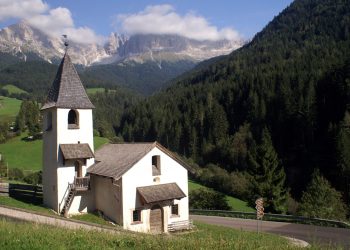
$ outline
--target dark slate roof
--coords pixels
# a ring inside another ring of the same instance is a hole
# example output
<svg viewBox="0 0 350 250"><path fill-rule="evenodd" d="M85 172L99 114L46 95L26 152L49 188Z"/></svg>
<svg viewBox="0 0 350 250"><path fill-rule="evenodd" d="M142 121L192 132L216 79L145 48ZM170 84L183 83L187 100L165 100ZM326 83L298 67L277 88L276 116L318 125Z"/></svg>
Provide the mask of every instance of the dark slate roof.
<svg viewBox="0 0 350 250"><path fill-rule="evenodd" d="M145 204L169 200L180 199L186 197L186 196L179 186L175 183L167 183L169 184L164 184L154 185L142 187L138 187L137 190Z"/></svg>
<svg viewBox="0 0 350 250"><path fill-rule="evenodd" d="M88 173L100 175L110 177L117 179L123 175L127 171L136 163L155 146L154 143L128 143L124 144L107 144L103 146L97 151L95 152L96 158L95 156L96 163L88 168Z"/></svg>
<svg viewBox="0 0 350 250"><path fill-rule="evenodd" d="M111 144L107 144L103 146L95 152L95 163L87 169L88 173L118 179L125 173L143 157L155 147L159 148L161 150L179 163L190 171L192 170L183 162L175 156L169 151L158 143L154 142L152 143L131 143Z"/></svg>
<svg viewBox="0 0 350 250"><path fill-rule="evenodd" d="M84 88L77 72L69 56L67 52L63 58L60 65L54 81L50 89L45 103L41 110L53 107L61 108L80 109L90 109L94 108L94 106L89 99Z"/></svg>
<svg viewBox="0 0 350 250"><path fill-rule="evenodd" d="M74 159L83 159L94 158L94 155L88 143L82 143L80 144L60 144L60 148L63 155L63 157L65 160Z"/></svg>

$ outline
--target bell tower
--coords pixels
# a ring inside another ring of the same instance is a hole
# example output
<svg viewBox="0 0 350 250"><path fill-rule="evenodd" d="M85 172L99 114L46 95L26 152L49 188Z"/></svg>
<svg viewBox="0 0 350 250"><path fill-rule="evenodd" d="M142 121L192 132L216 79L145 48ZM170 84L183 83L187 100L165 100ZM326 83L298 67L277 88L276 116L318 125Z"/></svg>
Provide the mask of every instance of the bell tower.
<svg viewBox="0 0 350 250"><path fill-rule="evenodd" d="M46 100L41 109L43 116L43 196L44 204L59 213L66 216L70 214L82 212L86 212L90 197L89 186L89 178L86 174L86 169L94 163L93 127L92 110L94 106L89 99L75 68L66 49L66 52L59 66L58 71L49 92Z"/></svg>

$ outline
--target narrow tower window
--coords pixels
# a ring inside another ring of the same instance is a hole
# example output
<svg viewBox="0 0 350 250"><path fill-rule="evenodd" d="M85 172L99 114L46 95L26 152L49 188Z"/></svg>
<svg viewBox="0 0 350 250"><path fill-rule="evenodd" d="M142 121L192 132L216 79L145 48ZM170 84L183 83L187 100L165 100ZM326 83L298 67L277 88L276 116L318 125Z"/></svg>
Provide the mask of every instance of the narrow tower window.
<svg viewBox="0 0 350 250"><path fill-rule="evenodd" d="M77 111L75 110L70 110L68 114L68 129L78 129L79 127L79 115Z"/></svg>
<svg viewBox="0 0 350 250"><path fill-rule="evenodd" d="M50 111L47 112L46 121L46 131L48 131L52 129L52 112Z"/></svg>
<svg viewBox="0 0 350 250"><path fill-rule="evenodd" d="M154 176L161 175L161 170L160 155L155 155L153 156L152 157L152 175Z"/></svg>

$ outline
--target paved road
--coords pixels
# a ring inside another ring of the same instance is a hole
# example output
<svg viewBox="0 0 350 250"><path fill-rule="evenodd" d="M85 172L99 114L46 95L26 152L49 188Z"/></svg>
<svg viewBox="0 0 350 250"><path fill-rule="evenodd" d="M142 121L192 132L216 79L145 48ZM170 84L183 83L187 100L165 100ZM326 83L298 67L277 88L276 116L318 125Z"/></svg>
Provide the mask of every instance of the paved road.
<svg viewBox="0 0 350 250"><path fill-rule="evenodd" d="M294 224L290 223L276 222L263 221L261 225L261 230L265 232L273 233L303 240L311 244L317 243L320 244L339 244L345 247L345 249L350 249L350 229L314 226L310 225ZM257 231L257 220L241 219L224 217L210 216L194 215L190 215L191 218L196 221L204 222L210 224L219 225L250 231Z"/></svg>

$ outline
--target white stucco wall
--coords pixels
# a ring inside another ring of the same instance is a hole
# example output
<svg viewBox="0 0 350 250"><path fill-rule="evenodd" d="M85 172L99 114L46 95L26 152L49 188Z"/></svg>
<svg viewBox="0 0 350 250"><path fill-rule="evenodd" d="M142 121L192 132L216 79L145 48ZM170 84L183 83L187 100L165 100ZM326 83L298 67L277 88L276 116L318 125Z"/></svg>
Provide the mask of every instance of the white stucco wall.
<svg viewBox="0 0 350 250"><path fill-rule="evenodd" d="M43 138L43 184L43 201L44 205L51 208L56 211L58 211L57 185L57 153L57 121L56 116L57 110L54 108L43 110L43 131L44 129ZM48 127L47 116L50 111L52 114L52 125L51 130L45 131Z"/></svg>
<svg viewBox="0 0 350 250"><path fill-rule="evenodd" d="M144 232L148 232L150 229L149 221L150 209L143 209L141 212L141 217L142 223L132 223L132 211L143 206L137 198L136 188L138 187L161 184L171 183L175 182L186 195L186 197L175 201L179 206L179 217L171 217L171 213L170 206L163 207L164 219L164 230L166 233L168 223L175 221L185 220L189 220L188 203L188 180L187 171L185 168L162 151L157 148L154 148L138 162L127 172L123 175L122 179L123 215L123 228L130 230ZM152 176L152 156L160 154L161 162L161 175L159 176L159 183L154 182L155 176Z"/></svg>
<svg viewBox="0 0 350 250"><path fill-rule="evenodd" d="M44 131L43 140L44 140L43 161L44 166L43 177L44 199L44 204L52 208L58 212L63 205L62 202L69 183L73 182L75 174L74 162L67 162L64 166L62 156L59 147L60 144L79 143L88 143L93 152L94 151L93 140L92 109L77 109L79 120L79 129L68 129L68 113L71 109L60 109L52 108L52 129L49 131ZM89 202L89 192L81 192L76 195L69 210L69 214L72 214L82 212L86 212ZM86 173L86 169L94 163L94 159L88 159L86 163L82 168L83 177ZM46 117L48 110L44 110L44 128L46 128L47 121Z"/></svg>
<svg viewBox="0 0 350 250"><path fill-rule="evenodd" d="M119 224L122 224L122 216L121 199L122 201L121 194L121 180L117 181L112 181L112 178L108 178L94 175L91 175L91 183L94 194L94 203L95 209L102 211L108 218Z"/></svg>

